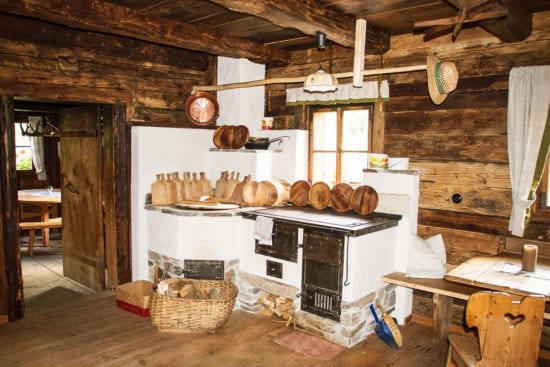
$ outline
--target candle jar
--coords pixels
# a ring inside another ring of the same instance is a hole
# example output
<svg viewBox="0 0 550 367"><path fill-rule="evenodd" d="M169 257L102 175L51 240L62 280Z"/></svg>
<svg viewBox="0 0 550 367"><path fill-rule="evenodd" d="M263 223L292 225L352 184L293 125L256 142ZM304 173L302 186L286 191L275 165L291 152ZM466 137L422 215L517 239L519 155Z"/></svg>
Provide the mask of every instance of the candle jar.
<svg viewBox="0 0 550 367"><path fill-rule="evenodd" d="M538 253L538 248L536 245L528 244L523 245L522 260L522 270L526 272L535 272L536 268L537 259Z"/></svg>
<svg viewBox="0 0 550 367"><path fill-rule="evenodd" d="M262 130L271 130L273 126L274 118L272 117L264 117L262 120L261 124Z"/></svg>

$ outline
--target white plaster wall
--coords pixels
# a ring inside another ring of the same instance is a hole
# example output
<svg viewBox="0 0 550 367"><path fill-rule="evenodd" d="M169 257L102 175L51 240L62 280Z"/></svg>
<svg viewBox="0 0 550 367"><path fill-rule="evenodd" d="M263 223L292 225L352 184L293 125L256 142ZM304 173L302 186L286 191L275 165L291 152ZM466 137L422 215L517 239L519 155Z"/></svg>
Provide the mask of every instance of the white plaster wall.
<svg viewBox="0 0 550 367"><path fill-rule="evenodd" d="M379 289L383 285L379 278L383 275L395 271L395 259L396 253L394 244L396 240L397 232L397 227L393 227L388 229L372 233L357 237L350 237L348 243L348 249L344 259L344 265L343 278L344 284L342 296L342 301L351 302ZM350 283L346 285L346 280Z"/></svg>
<svg viewBox="0 0 550 367"><path fill-rule="evenodd" d="M258 86L258 87L231 89L217 92L217 98L219 105L219 117L217 120L217 125L244 125L248 127L252 137L254 132L261 128L261 120L264 116L264 104L265 86ZM265 65L254 63L246 59L236 59L224 57L218 57L218 73L217 77L219 85L236 82L242 82L265 79Z"/></svg>
<svg viewBox="0 0 550 367"><path fill-rule="evenodd" d="M257 181L273 179L273 158L280 153L266 150L267 151L249 151L242 149L236 151L223 151L211 152L211 164L218 169L218 179L219 177L219 172L226 170L230 172L239 172L240 176L239 181L242 181L245 175L251 174L251 179Z"/></svg>
<svg viewBox="0 0 550 367"><path fill-rule="evenodd" d="M156 211L147 211L147 224L149 231L147 239L148 249L160 254L179 259L224 260L238 259L241 240L241 224L242 218L238 216L218 216L214 217L208 216L185 216L169 215Z"/></svg>
<svg viewBox="0 0 550 367"><path fill-rule="evenodd" d="M145 197L151 190L151 185L156 179L156 173L191 171L199 171L209 168L209 146L212 136L212 130L147 127L140 126L132 128L131 197L132 251L132 276L133 280L147 279L148 272L147 263L148 258L147 251L149 232L148 234L147 215L148 211L144 209ZM211 178L211 174L207 173L207 177Z"/></svg>
<svg viewBox="0 0 550 367"><path fill-rule="evenodd" d="M411 170L405 170L403 171L365 171L363 177L363 183L372 187L376 190L379 195L379 204L376 210L383 212L402 215L403 217L399 224L397 236L395 243L395 258L394 271L398 271L405 272L407 267L408 255L410 244L410 233L416 234L417 230L417 226L419 195L419 171ZM405 319L412 313L412 290L401 287L396 288L396 305L393 316L396 317L399 323L404 323ZM402 201L402 205L398 204Z"/></svg>
<svg viewBox="0 0 550 367"><path fill-rule="evenodd" d="M272 170L273 178L278 179L285 179L291 184L297 180L306 180L308 169L308 132L304 130L260 130L256 136L267 137L271 139L283 136L289 136L289 139L285 138L279 145L279 142L274 142L269 146L269 150L280 150L280 153L274 154Z"/></svg>

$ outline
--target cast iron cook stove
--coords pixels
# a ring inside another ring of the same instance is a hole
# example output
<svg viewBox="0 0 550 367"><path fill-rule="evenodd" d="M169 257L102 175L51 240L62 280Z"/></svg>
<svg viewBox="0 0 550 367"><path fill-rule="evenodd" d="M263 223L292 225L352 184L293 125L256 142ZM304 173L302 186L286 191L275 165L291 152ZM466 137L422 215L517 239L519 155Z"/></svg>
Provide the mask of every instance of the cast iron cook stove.
<svg viewBox="0 0 550 367"><path fill-rule="evenodd" d="M343 274L348 236L354 237L396 226L400 216L378 213L367 216L337 213L331 209L319 210L312 210L308 208L292 207L274 207L252 212L244 212L240 214L244 217L254 219L258 216L264 216L273 218L274 224L272 236L273 240L273 246L259 245L256 240L256 253L289 261L297 262L297 251L300 246L299 241L298 229L303 227L303 245L301 291L301 310L335 320L340 321L343 285L347 280L347 276ZM267 259L266 268L266 275L282 278L282 264Z"/></svg>

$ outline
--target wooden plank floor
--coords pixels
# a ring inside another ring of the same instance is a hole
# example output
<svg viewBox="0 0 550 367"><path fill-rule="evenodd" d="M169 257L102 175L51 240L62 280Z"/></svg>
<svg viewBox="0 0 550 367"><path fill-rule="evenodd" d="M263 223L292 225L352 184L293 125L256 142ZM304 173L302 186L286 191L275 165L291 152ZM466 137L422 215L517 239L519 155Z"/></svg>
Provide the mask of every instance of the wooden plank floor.
<svg viewBox="0 0 550 367"><path fill-rule="evenodd" d="M102 292L88 295L75 295L73 299L57 302L47 293L41 308L35 308L24 320L0 326L0 366L205 366L405 366L410 367L443 365L445 354L446 344L431 338L431 329L414 323L403 328L404 346L395 353L375 336L370 337L353 348L345 350L326 362L288 349L273 342L274 338L291 330L267 317L254 315L241 311L234 311L228 321L216 334L178 334L157 332L148 319L131 314L116 307L113 292ZM58 292L56 288L48 293Z"/></svg>
<svg viewBox="0 0 550 367"><path fill-rule="evenodd" d="M22 237L22 269L24 285L24 297L27 307L32 307L34 303L34 298L44 293L53 288L61 288L56 292L50 293L49 297L56 296L59 301L67 297L74 297L73 293L82 294L88 294L95 291L63 276L62 251L61 238L60 233L51 233L50 246L46 247L42 247L41 236L37 236L33 257L28 257L27 246L28 237Z"/></svg>
<svg viewBox="0 0 550 367"><path fill-rule="evenodd" d="M431 328L414 323L401 328L405 345L397 352L393 351L374 335L350 349L345 350L328 361L323 361L276 344L273 339L292 330L267 317L250 314L243 311L234 311L226 324L215 334L186 334L158 333L149 320L129 313L116 307L114 295L111 291L96 293L62 276L62 259L60 251L55 251L56 243L52 240L53 246L49 249L37 247L32 258L27 257L23 248L23 267L27 316L24 320L0 326L0 366L210 366L260 366L264 367L301 366L386 366L407 367L443 366L447 342L433 339Z"/></svg>
<svg viewBox="0 0 550 367"><path fill-rule="evenodd" d="M25 288L26 318L20 321L0 326L0 366L57 366L61 367L84 366L243 366L249 367L326 366L379 366L412 367L443 366L447 343L433 338L431 327L413 323L401 328L405 345L398 351L393 351L374 335L350 349L344 350L328 361L323 361L288 349L275 343L272 339L292 331L283 324L262 316L254 315L241 311L234 311L226 324L215 334L178 334L157 332L148 319L131 314L116 307L114 294L110 291L97 293L63 276L60 243L54 239L50 248L37 247L32 258L27 257L24 247L22 263ZM540 360L538 366L550 366L549 360Z"/></svg>

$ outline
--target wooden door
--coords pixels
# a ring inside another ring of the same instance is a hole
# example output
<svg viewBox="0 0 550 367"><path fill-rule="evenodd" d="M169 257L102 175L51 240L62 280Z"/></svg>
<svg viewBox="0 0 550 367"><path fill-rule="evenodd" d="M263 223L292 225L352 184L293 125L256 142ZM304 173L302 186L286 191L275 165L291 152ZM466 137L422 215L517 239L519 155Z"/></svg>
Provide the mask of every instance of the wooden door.
<svg viewBox="0 0 550 367"><path fill-rule="evenodd" d="M63 223L62 235L64 275L95 290L101 290L105 288L105 263L104 224L102 206L103 195L102 190L102 161L101 128L102 110L101 106L85 106L63 110L60 115L61 136L60 140L62 209Z"/></svg>

